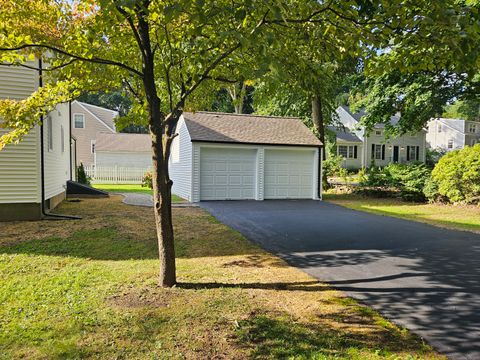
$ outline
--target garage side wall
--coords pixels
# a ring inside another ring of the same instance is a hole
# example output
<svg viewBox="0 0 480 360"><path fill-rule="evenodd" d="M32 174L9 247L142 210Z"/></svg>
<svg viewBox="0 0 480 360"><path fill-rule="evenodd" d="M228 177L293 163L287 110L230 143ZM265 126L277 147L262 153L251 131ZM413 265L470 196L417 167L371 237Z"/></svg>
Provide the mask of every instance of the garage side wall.
<svg viewBox="0 0 480 360"><path fill-rule="evenodd" d="M182 116L178 123L177 128L178 136L173 140L171 150L169 165L170 178L172 179L173 183L172 192L180 197L189 201L193 201L192 198L192 157L193 147L189 133Z"/></svg>

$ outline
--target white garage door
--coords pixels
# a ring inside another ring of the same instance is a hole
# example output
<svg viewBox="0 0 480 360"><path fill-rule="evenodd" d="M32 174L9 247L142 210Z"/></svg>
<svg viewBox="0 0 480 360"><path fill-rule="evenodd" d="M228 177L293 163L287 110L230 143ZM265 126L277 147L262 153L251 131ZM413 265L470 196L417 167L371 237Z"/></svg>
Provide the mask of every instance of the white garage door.
<svg viewBox="0 0 480 360"><path fill-rule="evenodd" d="M200 200L223 200L230 199L234 200L251 199L255 199L255 187L256 181L255 177L256 169L256 150L216 148L201 148L200 153Z"/></svg>
<svg viewBox="0 0 480 360"><path fill-rule="evenodd" d="M300 198L312 198L313 193L314 165L314 156L315 152L311 150L265 150L265 186L264 199L271 199Z"/></svg>

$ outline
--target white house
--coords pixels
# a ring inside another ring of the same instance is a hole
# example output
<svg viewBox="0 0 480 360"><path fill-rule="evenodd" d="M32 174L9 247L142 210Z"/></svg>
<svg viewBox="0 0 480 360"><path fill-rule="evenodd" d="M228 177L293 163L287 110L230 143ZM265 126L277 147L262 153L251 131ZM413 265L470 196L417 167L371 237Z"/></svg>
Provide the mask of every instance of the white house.
<svg viewBox="0 0 480 360"><path fill-rule="evenodd" d="M66 182L72 178L73 171L71 155L70 114L69 104L61 104L43 119L43 125L34 126L31 130L19 144L10 144L0 151L0 221L13 220L30 220L42 218L47 211L53 208L66 197ZM18 100L26 98L40 86L39 71L20 67L0 66L0 98L6 98ZM41 63L32 61L29 66L40 66ZM0 135L9 130L0 128Z"/></svg>
<svg viewBox="0 0 480 360"><path fill-rule="evenodd" d="M376 124L372 130L368 132L364 126L360 124L361 118L366 114L362 111L354 113L346 106L339 106L336 111L338 117L339 125L329 128L337 136L337 155L343 156L343 166L347 168L356 169L368 167L373 163L377 166L384 166L392 162L403 163L417 161L425 162L426 146L426 133L424 130L414 133L406 134L393 138L388 138L385 133L385 128L384 124ZM390 119L393 126L400 120L399 116L395 116Z"/></svg>
<svg viewBox="0 0 480 360"><path fill-rule="evenodd" d="M428 131L426 137L428 147L434 149L442 149L448 151L458 149L462 149L466 146L472 146L480 142L480 121L471 121L460 119L434 118L428 124Z"/></svg>
<svg viewBox="0 0 480 360"><path fill-rule="evenodd" d="M202 200L285 199L319 199L321 195L321 143L316 137L299 119L264 116L201 112L184 113L177 126L178 135L173 141L169 167L173 185L173 193L190 201L197 202Z"/></svg>
<svg viewBox="0 0 480 360"><path fill-rule="evenodd" d="M72 134L76 140L76 164L79 165L81 163L86 166L94 165L95 159L94 155L97 137L99 133L105 133L114 134L116 131L114 120L118 115L117 111L112 110L82 102L78 101L73 101L71 106L72 116Z"/></svg>
<svg viewBox="0 0 480 360"><path fill-rule="evenodd" d="M94 163L96 168L103 167L113 167L136 168L146 169L152 166L152 160L151 139L149 134L115 133L100 133L96 134L95 155Z"/></svg>

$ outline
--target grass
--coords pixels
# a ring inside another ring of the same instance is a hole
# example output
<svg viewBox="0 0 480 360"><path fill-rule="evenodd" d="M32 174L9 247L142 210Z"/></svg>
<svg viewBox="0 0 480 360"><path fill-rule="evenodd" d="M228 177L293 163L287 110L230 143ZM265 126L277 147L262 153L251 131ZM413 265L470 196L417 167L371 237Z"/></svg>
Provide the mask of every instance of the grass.
<svg viewBox="0 0 480 360"><path fill-rule="evenodd" d="M405 202L399 199L391 198L370 198L353 194L328 194L324 194L324 199L330 202L353 209L377 214L391 216L411 220L454 229L480 232L480 206L465 206L455 205L437 204L415 203Z"/></svg>
<svg viewBox="0 0 480 360"><path fill-rule="evenodd" d="M153 195L153 191L147 187L143 187L139 184L118 184L120 185L114 184L93 184L94 187L108 192L115 193L121 193L119 192L128 193L140 193ZM179 202L184 202L185 200L181 198L174 194L172 194L172 202L176 203Z"/></svg>
<svg viewBox="0 0 480 360"><path fill-rule="evenodd" d="M83 199L79 202L65 202L57 209L60 213L81 215L84 220L3 223L0 245L0 358L60 359L69 358L122 359L199 359L222 358L235 359L256 358L267 359L286 358L309 359L432 359L442 358L415 336L389 322L370 309L317 281L247 241L238 233L218 222L200 208L174 208L173 212L176 237L177 268L179 284L170 290L157 287L158 267L156 237L151 209L124 205L119 195L105 199Z"/></svg>

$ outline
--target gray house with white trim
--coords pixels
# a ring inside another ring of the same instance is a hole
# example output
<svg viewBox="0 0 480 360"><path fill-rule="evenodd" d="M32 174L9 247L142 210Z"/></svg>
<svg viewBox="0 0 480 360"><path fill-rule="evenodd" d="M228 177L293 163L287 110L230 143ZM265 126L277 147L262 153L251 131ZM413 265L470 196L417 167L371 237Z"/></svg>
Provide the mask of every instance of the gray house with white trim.
<svg viewBox="0 0 480 360"><path fill-rule="evenodd" d="M178 136L174 139L169 163L170 176L173 181L173 193L185 199L195 202L206 200L228 200L301 199L319 199L321 195L321 143L299 118L288 118L265 116L203 112L183 113L177 127Z"/></svg>
<svg viewBox="0 0 480 360"><path fill-rule="evenodd" d="M428 126L428 131L426 136L428 147L434 149L439 149L449 151L460 149L462 149L466 146L472 146L480 142L480 121L472 121L460 119L436 118L429 121Z"/></svg>
<svg viewBox="0 0 480 360"><path fill-rule="evenodd" d="M338 118L338 124L327 128L335 133L337 143L336 150L337 154L343 157L343 164L344 168L357 169L368 167L373 163L377 166L384 166L390 163L403 163L419 161L425 162L426 144L426 131L422 130L418 132L406 134L392 138L386 136L384 124L376 124L370 132L361 123L361 119L366 114L362 111L354 113L346 106L339 106L336 111ZM394 125L399 122L400 116L393 116L390 123Z"/></svg>

